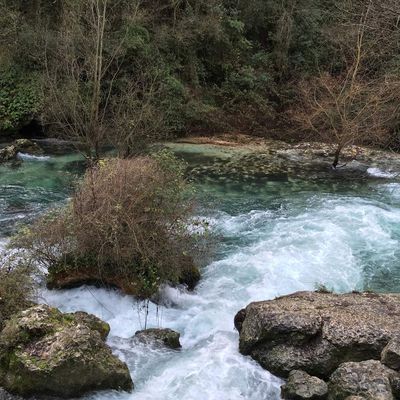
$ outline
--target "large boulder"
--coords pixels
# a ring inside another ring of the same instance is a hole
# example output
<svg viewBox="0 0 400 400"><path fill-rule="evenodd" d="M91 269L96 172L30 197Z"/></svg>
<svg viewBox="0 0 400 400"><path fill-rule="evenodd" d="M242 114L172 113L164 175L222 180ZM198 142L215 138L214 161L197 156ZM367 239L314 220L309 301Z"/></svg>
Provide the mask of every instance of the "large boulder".
<svg viewBox="0 0 400 400"><path fill-rule="evenodd" d="M249 355L261 364L266 369L284 378L293 370L302 370L322 378L327 378L341 364L348 361L379 360L383 349L391 339L397 336L400 331L400 294L390 294L354 293L340 295L322 292L300 292L281 297L274 300L252 303L236 315L235 324L240 333L239 349L242 354Z"/></svg>
<svg viewBox="0 0 400 400"><path fill-rule="evenodd" d="M95 317L84 313L70 314L62 314L59 310L43 305L38 305L30 308L12 317L6 324L0 335L0 385L10 392L21 396L44 395L63 397L77 397L94 390L112 389L129 391L134 387L126 364L113 355L110 348L104 342L109 330L108 325Z"/></svg>
<svg viewBox="0 0 400 400"><path fill-rule="evenodd" d="M168 329L161 329L154 328L138 331L135 334L135 338L144 343L152 343L168 347L172 349L177 349L181 348L180 339L180 333L167 328Z"/></svg>
<svg viewBox="0 0 400 400"><path fill-rule="evenodd" d="M316 377L310 375L303 371L294 370L290 372L287 382L281 387L282 398L288 400L326 400L328 393L328 385L322 380Z"/></svg>
<svg viewBox="0 0 400 400"><path fill-rule="evenodd" d="M394 400L391 384L391 376L398 374L374 359L361 362L349 362L341 364L337 370L332 374L329 383L329 400L344 400L351 396L358 396L367 400Z"/></svg>

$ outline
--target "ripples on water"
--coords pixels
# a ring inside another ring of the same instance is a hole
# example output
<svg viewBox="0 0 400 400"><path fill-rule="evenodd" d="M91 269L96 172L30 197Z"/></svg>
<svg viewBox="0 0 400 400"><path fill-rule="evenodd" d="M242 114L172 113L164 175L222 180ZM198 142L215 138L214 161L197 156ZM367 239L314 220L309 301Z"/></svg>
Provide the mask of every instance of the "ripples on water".
<svg viewBox="0 0 400 400"><path fill-rule="evenodd" d="M79 157L75 155L71 155L55 157L43 156L39 157L22 154L22 158L25 160L21 165L7 166L0 166L0 235L10 235L17 227L21 223L26 223L36 216L50 207L64 201L70 192L72 183L82 170L82 162Z"/></svg>
<svg viewBox="0 0 400 400"><path fill-rule="evenodd" d="M130 297L121 295L117 292L91 288L82 288L59 292L42 290L42 300L67 311L83 310L95 314L109 323L112 327L109 343L117 354L128 363L136 386L133 394L105 392L88 396L89 400L200 400L279 399L280 380L263 370L254 361L238 354L238 336L233 327L233 318L236 312L251 301L268 299L298 290L311 290L320 284L337 291L372 289L382 291L400 291L400 241L400 185L395 182L311 182L298 181L246 183L216 183L211 180L198 185L198 196L202 214L209 218L212 228L221 239L213 262L204 269L202 281L193 294L166 287L164 293L165 306L157 310L153 305L150 314L150 325L168 327L181 332L183 349L179 351L150 349L133 341L132 337L135 331L142 328L139 305ZM12 230L16 222L28 219L55 203L62 201L68 195L73 173L68 168L71 158L61 158L46 160L28 160L20 170L0 169L0 217L3 238Z"/></svg>

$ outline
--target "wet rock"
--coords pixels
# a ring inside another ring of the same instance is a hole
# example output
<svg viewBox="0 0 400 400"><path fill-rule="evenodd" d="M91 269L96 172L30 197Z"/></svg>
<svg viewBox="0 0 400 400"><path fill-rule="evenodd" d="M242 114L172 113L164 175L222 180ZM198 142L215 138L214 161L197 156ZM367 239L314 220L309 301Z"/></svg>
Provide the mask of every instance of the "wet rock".
<svg viewBox="0 0 400 400"><path fill-rule="evenodd" d="M187 266L181 273L181 275L179 279L179 283L186 286L190 291L194 290L201 278L201 275L199 269L194 265L189 262L188 262Z"/></svg>
<svg viewBox="0 0 400 400"><path fill-rule="evenodd" d="M0 389L0 400L25 400L23 399L30 400L63 400L59 397L49 396L37 395L39 396L29 396L28 398L19 396L14 394L12 394L1 388ZM77 398L73 399L76 400L76 399Z"/></svg>
<svg viewBox="0 0 400 400"><path fill-rule="evenodd" d="M103 342L109 330L103 322L94 317L84 313L72 314L63 314L56 309L44 305L40 305L28 309L16 315L7 322L0 335L0 385L11 393L23 396L46 395L66 398L80 396L90 391L107 389L124 390L132 390L133 384L127 366L111 353L111 349Z"/></svg>
<svg viewBox="0 0 400 400"><path fill-rule="evenodd" d="M382 363L391 368L395 370L400 370L400 340L397 338L391 340L388 344L383 350L381 355L381 359Z"/></svg>
<svg viewBox="0 0 400 400"><path fill-rule="evenodd" d="M18 139L8 146L0 150L0 163L9 162L17 160L18 153L22 152L31 154L35 155L39 155L43 154L43 150L35 143L27 139Z"/></svg>
<svg viewBox="0 0 400 400"><path fill-rule="evenodd" d="M73 152L77 150L84 150L84 145L78 142L66 140L63 140L55 138L46 138L42 139L36 139L35 142L48 153L60 155L67 154Z"/></svg>
<svg viewBox="0 0 400 400"><path fill-rule="evenodd" d="M342 363L348 361L379 360L383 349L392 338L397 337L400 327L400 294L390 294L354 293L340 295L320 292L300 292L268 301L252 303L238 314L236 324L240 332L239 348L241 353L252 357L268 370L284 378L293 370L303 370L310 374L326 379Z"/></svg>
<svg viewBox="0 0 400 400"><path fill-rule="evenodd" d="M384 170L400 171L400 154L365 147L353 146L347 146L342 152L340 163L341 168L333 170L331 166L336 149L333 144L313 142L291 143L268 139L257 139L249 137L243 142L237 143L233 137L228 140L230 146L220 146L218 140L212 139L213 157L208 157L207 162L202 159L202 166L196 166L193 170L193 175L198 179L206 181L215 180L221 183L249 181L280 181L300 178L309 181L355 179L363 180L376 179L382 179L383 175L379 177L367 173L368 168L373 165ZM210 146L204 146L204 141L190 138L191 144L185 143L170 143L169 146L185 154L185 146L192 156L197 153L202 154L210 151ZM216 159L215 155L224 153L222 157Z"/></svg>
<svg viewBox="0 0 400 400"><path fill-rule="evenodd" d="M351 396L360 396L365 399L370 400L393 400L394 398L391 387L390 376L397 373L391 370L376 360L368 360L360 362L351 362L343 363L332 375L329 382L329 400L343 400Z"/></svg>
<svg viewBox="0 0 400 400"><path fill-rule="evenodd" d="M310 375L303 371L295 370L290 372L288 379L285 385L281 386L281 394L283 399L292 400L323 400L327 398L328 390L328 385L322 380L316 377Z"/></svg>
<svg viewBox="0 0 400 400"><path fill-rule="evenodd" d="M154 343L163 345L172 349L177 349L181 348L180 340L180 333L177 332L170 329L148 329L144 330L135 332L135 338L142 342L147 343Z"/></svg>
<svg viewBox="0 0 400 400"><path fill-rule="evenodd" d="M243 323L246 317L246 311L245 309L241 309L235 316L234 321L234 325L238 332L241 332Z"/></svg>

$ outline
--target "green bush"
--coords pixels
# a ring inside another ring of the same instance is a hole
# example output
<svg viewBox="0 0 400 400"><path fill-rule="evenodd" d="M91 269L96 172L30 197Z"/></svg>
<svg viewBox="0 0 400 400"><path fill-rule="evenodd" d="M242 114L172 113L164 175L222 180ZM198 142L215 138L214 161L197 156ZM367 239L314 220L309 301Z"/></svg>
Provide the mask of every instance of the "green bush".
<svg viewBox="0 0 400 400"><path fill-rule="evenodd" d="M39 112L41 105L41 92L40 77L39 73L27 73L13 69L4 70L0 70L0 131L6 131L15 130L28 122L33 116Z"/></svg>

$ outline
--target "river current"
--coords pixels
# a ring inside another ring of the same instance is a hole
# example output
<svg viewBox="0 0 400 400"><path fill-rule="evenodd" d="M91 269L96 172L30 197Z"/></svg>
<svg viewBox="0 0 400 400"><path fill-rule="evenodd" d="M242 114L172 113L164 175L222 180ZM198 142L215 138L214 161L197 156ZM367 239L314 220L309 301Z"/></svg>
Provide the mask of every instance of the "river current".
<svg viewBox="0 0 400 400"><path fill-rule="evenodd" d="M377 169L374 179L360 181L343 179L331 180L269 179L251 182L204 176L196 181L199 215L206 217L218 240L213 258L203 270L201 282L193 293L167 287L163 289L163 307L151 306L148 327L167 327L181 332L182 350L176 351L152 348L135 342L132 338L136 330L143 328L143 313L137 301L116 291L86 287L65 291L41 291L40 300L68 312L82 310L94 314L111 324L111 333L108 341L114 352L128 364L135 384L134 393L101 392L87 396L84 400L272 400L279 399L281 381L238 352L238 333L234 330L233 320L235 313L252 301L269 299L299 290L312 290L322 285L338 292L357 290L400 291L400 182ZM66 200L70 192L70 184L80 171L79 157L74 155L50 156L46 158L25 157L21 167L0 167L0 244L5 243L19 223L26 223L45 210ZM195 164L203 160L198 154L181 152L190 163ZM199 154L212 160L213 154Z"/></svg>

